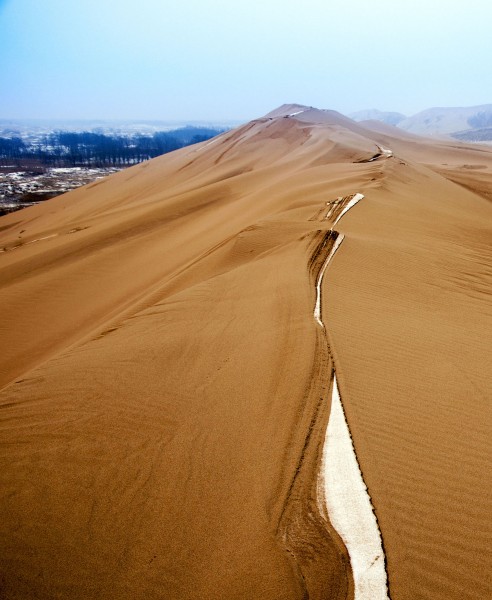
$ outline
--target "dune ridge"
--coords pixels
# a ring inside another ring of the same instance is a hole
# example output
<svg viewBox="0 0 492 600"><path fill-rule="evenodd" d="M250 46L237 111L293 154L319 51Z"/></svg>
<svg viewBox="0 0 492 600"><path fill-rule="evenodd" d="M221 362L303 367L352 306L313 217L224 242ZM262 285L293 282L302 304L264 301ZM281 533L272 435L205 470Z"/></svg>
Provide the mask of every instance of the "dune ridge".
<svg viewBox="0 0 492 600"><path fill-rule="evenodd" d="M344 542L349 555L354 584L354 600L388 600L384 550L382 546L381 535L372 504L357 461L339 394L335 370L333 371L331 384L332 388L330 416L324 444L320 471L318 476L320 512L325 515ZM330 208L324 219L335 217L330 228L329 237L336 236L316 279L316 302L313 313L314 318L323 331L328 349L330 351L325 325L321 317L321 288L325 272L345 237L332 230L341 218L363 198L363 194L357 193L327 204ZM392 157L391 151L381 149L381 156Z"/></svg>
<svg viewBox="0 0 492 600"><path fill-rule="evenodd" d="M335 373L358 462L381 528L391 599L486 600L491 596L489 439L490 351L484 332L490 329L490 206L488 176L492 174L492 152L488 148L400 135L389 128L377 131L333 112L291 104L205 143L163 156L0 220L0 329L3 343L0 370L0 471L2 520L0 524L0 595L5 598L139 598L338 599L355 597L348 548L320 509L318 486ZM337 220L356 189L365 199ZM344 237L329 268L319 275L336 239ZM319 324L316 319L317 283L320 291Z"/></svg>

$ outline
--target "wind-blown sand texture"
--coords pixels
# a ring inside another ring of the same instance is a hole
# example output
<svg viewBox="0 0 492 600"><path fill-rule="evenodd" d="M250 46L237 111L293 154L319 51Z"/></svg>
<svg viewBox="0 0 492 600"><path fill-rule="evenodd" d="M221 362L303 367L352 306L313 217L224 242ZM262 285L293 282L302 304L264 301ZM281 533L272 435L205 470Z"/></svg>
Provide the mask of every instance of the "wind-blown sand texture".
<svg viewBox="0 0 492 600"><path fill-rule="evenodd" d="M346 599L355 595L350 555L319 504L319 482L335 372L349 430L382 536L391 600L489 599L492 595L492 490L490 392L492 149L418 138L382 124L356 123L334 112L289 105L213 140L163 156L39 205L0 218L0 416L0 598L10 599ZM365 197L336 221L347 201L357 193ZM320 271L338 239L342 240L320 279ZM317 281L323 296L315 319Z"/></svg>

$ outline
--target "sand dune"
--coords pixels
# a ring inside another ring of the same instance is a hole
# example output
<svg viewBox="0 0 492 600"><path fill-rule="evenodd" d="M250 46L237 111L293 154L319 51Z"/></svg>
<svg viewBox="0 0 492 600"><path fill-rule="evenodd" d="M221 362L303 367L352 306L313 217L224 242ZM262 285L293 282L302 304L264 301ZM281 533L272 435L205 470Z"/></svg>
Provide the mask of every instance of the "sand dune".
<svg viewBox="0 0 492 600"><path fill-rule="evenodd" d="M0 597L8 599L218 599L346 599L356 595L350 545L319 505L319 481L335 374L356 455L380 527L390 599L487 599L492 597L490 419L491 260L490 256L492 149L421 138L300 105L287 105L210 141L147 162L34 207L0 218L1 452Z"/></svg>

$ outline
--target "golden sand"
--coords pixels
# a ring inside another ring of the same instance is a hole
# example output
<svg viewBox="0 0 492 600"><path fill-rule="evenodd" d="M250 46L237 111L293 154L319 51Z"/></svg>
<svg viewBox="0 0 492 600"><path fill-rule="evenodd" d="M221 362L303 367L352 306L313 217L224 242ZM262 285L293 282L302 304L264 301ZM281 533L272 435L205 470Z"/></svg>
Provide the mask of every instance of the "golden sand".
<svg viewBox="0 0 492 600"><path fill-rule="evenodd" d="M349 429L382 535L391 600L488 600L492 595L492 505L490 390L492 159L491 148L427 140L373 123L355 123L337 113L290 105L208 142L174 152L44 203L0 218L0 388L0 598L10 599L245 599L343 599L353 597L354 585L348 550L319 507L318 483L335 371ZM321 281L320 327L313 316L319 272L339 235L344 238ZM336 202L358 192L365 197L333 225L344 206Z"/></svg>

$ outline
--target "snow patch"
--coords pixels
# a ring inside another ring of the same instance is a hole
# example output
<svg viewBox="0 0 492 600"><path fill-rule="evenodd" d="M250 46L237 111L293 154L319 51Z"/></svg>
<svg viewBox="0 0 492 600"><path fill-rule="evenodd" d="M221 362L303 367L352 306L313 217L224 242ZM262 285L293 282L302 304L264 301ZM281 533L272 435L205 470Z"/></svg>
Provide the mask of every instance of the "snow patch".
<svg viewBox="0 0 492 600"><path fill-rule="evenodd" d="M362 199L364 198L364 195L360 193L355 193L352 197L347 204L343 209L336 219L334 223L333 222L332 230L342 217L356 204Z"/></svg>
<svg viewBox="0 0 492 600"><path fill-rule="evenodd" d="M388 158L393 156L393 153L391 149L387 149L379 145L377 145L382 155Z"/></svg>
<svg viewBox="0 0 492 600"><path fill-rule="evenodd" d="M341 233L336 239L333 246L320 271L316 283L316 300L313 315L318 324L324 329L324 324L321 317L321 287L324 274L329 263L335 254L343 240L344 237Z"/></svg>
<svg viewBox="0 0 492 600"><path fill-rule="evenodd" d="M354 579L354 600L388 600L388 592L384 553L379 529L370 498L360 470L339 394L336 375L333 382L332 402L322 460L321 481L325 501L331 523L342 539L348 551Z"/></svg>
<svg viewBox="0 0 492 600"><path fill-rule="evenodd" d="M326 509L330 522L342 539L348 551L354 580L354 600L389 600L385 559L379 527L370 498L357 459L340 397L336 375L334 375L329 421L323 450L322 463L318 481L320 512L324 515ZM326 269L344 239L344 234L339 234L319 273L316 283L316 300L313 315L320 327L325 328L321 315L321 286ZM358 193L353 195L335 221L331 230L347 211L363 198L363 194Z"/></svg>

